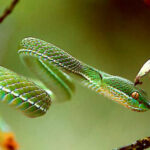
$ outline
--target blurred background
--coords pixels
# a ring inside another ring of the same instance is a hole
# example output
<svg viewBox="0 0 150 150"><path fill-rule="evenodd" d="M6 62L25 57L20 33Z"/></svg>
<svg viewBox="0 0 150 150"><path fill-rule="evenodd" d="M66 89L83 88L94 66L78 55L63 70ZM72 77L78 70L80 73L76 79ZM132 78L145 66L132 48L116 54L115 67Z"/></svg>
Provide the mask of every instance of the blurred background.
<svg viewBox="0 0 150 150"><path fill-rule="evenodd" d="M108 73L121 76L133 81L140 68L150 57L150 7L148 1L140 0L75 0L77 1L69 0L20 0L12 14L6 18L0 26L0 65L1 65L23 75L30 76L21 62L17 53L19 42L25 37L36 37L52 43L62 48L75 57L84 62ZM142 113L133 112L119 105L108 99L93 92L77 83L76 84L76 91L74 96L70 102L60 104L54 103L51 107L46 115L40 118L30 119L26 117L17 111L3 104L0 105L0 112L15 133L20 145L20 150L97 150L110 150L113 148L129 144L138 139L146 136L150 136L150 111ZM150 96L150 79L146 77L142 86ZM11 2L11 0L0 1L0 15L3 11Z"/></svg>

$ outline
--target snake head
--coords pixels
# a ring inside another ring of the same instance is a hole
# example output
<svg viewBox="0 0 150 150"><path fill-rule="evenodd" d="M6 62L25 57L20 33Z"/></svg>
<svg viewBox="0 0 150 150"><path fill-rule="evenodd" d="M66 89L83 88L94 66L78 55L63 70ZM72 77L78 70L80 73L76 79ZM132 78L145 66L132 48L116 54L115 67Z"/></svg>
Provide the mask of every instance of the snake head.
<svg viewBox="0 0 150 150"><path fill-rule="evenodd" d="M149 109L150 109L150 102L147 95L145 91L139 87L135 86L134 83L124 78L116 76L111 76L103 79L104 81L104 87L107 87L107 91L112 94L108 94L111 95L111 99L112 99L123 105L128 108L129 108L134 111L145 111Z"/></svg>

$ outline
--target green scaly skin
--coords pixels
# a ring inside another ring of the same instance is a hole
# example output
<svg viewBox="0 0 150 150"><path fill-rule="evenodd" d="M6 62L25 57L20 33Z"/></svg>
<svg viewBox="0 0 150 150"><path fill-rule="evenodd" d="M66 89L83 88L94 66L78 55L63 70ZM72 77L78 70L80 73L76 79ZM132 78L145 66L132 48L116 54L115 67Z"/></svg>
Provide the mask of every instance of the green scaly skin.
<svg viewBox="0 0 150 150"><path fill-rule="evenodd" d="M30 117L37 117L45 114L49 107L51 103L51 97L56 97L58 101L62 102L70 99L75 89L72 80L69 75L74 76L82 81L82 84L90 88L98 93L110 98L110 99L114 100L128 108L129 108L135 111L145 111L149 109L150 105L146 93L141 89L137 87L130 81L124 78L119 77L110 75L94 68L76 59L61 49L51 44L39 39L29 37L22 40L20 44L20 49L18 52L23 62L40 80L40 81L34 83L35 79L33 82L25 78L20 76L13 72L5 68L0 67L0 100L10 105L15 107L20 110L26 115ZM134 99L131 95L133 92L137 92L139 95L139 99ZM54 92L53 96L50 89ZM42 80L43 84L40 82Z"/></svg>
<svg viewBox="0 0 150 150"><path fill-rule="evenodd" d="M45 114L51 103L51 101L50 97L45 90L42 89L34 83L30 81L24 77L20 76L17 74L5 68L1 67L0 68L0 101L1 101L20 110L26 115L30 117L36 117Z"/></svg>
<svg viewBox="0 0 150 150"><path fill-rule="evenodd" d="M134 83L124 78L117 76L110 75L87 65L84 63L76 59L61 49L53 45L42 40L41 40L34 38L26 38L22 40L21 44L21 48L19 51L20 56L23 58L29 68L32 68L32 72L34 71L37 75L41 71L36 69L35 66L37 66L37 62L31 65L31 61L33 62L33 58L37 60L36 61L40 62L41 67L46 66L45 72L47 73L50 71L47 72L47 68L53 67L56 69L69 72L76 74L77 77L81 78L83 82L82 83L92 89L98 93L108 97L113 100L114 100L123 105L135 111L144 111L149 110L150 106L147 95L146 94L142 89L135 86L134 87ZM71 82L68 82L68 85L66 89L66 93L70 99L71 93L72 89L73 91L73 86ZM131 95L134 91L135 92L139 93L139 97L138 99L134 99ZM49 87L47 84L48 79L46 79L46 82L43 82ZM60 80L60 85L62 85L61 81ZM32 59L28 59L28 58L32 58ZM56 73L57 75L57 70ZM60 77L62 76L61 74ZM33 68L34 65L34 69Z"/></svg>

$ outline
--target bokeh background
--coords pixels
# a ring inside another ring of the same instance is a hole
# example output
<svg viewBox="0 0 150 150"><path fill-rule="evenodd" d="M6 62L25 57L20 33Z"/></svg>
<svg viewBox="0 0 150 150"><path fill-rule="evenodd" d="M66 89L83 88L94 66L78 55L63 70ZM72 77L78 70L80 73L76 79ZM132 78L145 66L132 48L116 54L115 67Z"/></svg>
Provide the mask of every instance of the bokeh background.
<svg viewBox="0 0 150 150"><path fill-rule="evenodd" d="M25 37L36 37L52 43L64 49L75 57L84 62L108 73L122 76L133 81L139 69L150 57L150 6L146 5L143 0L75 0L77 1L69 0L21 0L13 12L0 26L0 65L1 65L23 75L30 76L30 74L22 64L17 53L19 42ZM76 83L76 91L74 96L70 102L60 104L54 103L46 115L40 118L34 119L27 118L17 111L3 104L0 105L0 112L15 133L21 150L108 150L131 143L137 139L150 135L150 112L139 113L131 111L89 90ZM0 3L0 14L10 4L11 0L2 0ZM150 80L147 76L144 80L143 88L150 94Z"/></svg>

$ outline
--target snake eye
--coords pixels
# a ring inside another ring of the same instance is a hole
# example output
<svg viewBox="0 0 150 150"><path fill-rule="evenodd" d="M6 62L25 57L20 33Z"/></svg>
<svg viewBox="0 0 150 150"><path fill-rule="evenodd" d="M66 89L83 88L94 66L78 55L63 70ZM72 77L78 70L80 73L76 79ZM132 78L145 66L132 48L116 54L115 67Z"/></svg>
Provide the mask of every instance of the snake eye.
<svg viewBox="0 0 150 150"><path fill-rule="evenodd" d="M132 98L137 99L139 98L139 93L135 92L134 92L131 94Z"/></svg>

